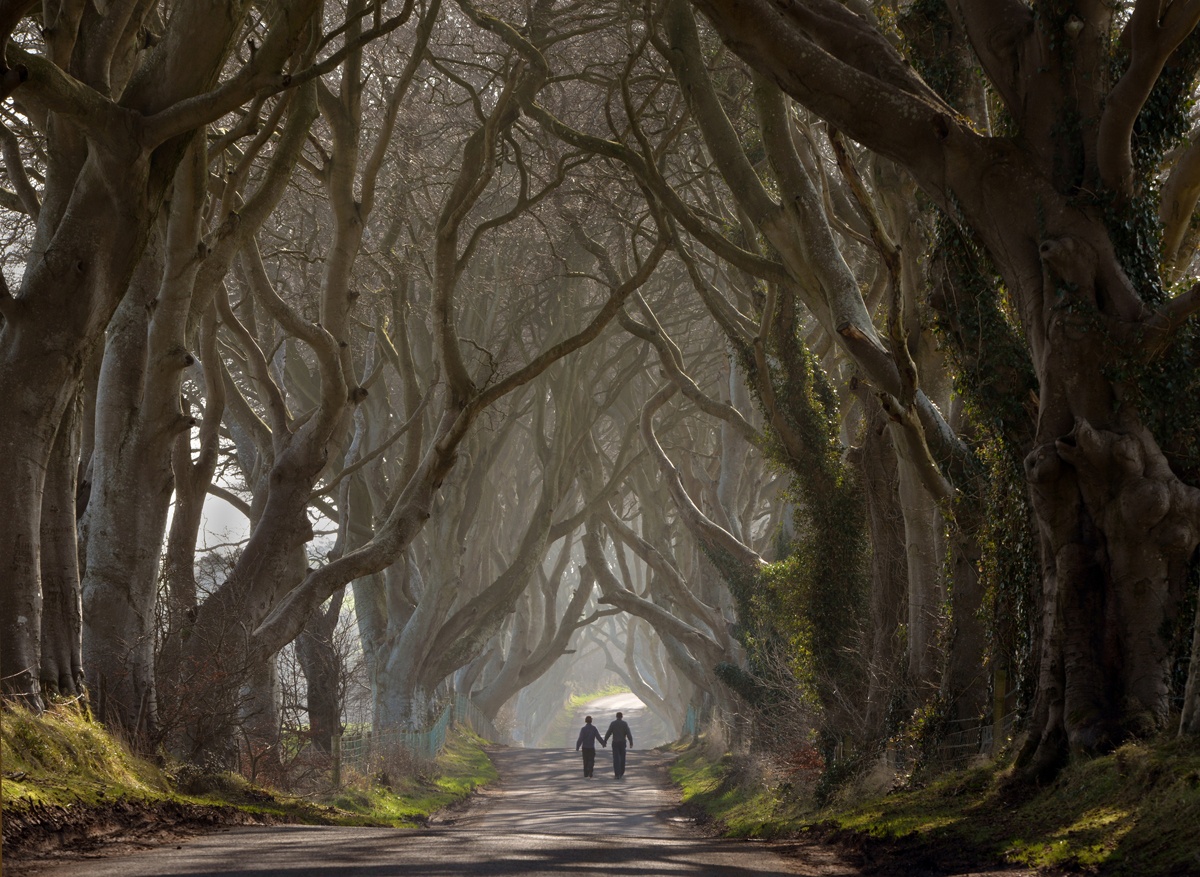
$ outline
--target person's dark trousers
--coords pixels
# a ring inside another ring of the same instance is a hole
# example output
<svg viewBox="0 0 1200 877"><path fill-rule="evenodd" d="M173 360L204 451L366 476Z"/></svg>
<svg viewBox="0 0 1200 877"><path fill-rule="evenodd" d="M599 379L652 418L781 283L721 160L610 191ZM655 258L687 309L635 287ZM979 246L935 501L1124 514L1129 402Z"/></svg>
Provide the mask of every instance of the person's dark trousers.
<svg viewBox="0 0 1200 877"><path fill-rule="evenodd" d="M613 763L614 775L618 778L622 777L625 771L626 757L626 747L622 746L613 745Z"/></svg>
<svg viewBox="0 0 1200 877"><path fill-rule="evenodd" d="M594 748L582 748L583 759L584 777L593 777L596 752Z"/></svg>

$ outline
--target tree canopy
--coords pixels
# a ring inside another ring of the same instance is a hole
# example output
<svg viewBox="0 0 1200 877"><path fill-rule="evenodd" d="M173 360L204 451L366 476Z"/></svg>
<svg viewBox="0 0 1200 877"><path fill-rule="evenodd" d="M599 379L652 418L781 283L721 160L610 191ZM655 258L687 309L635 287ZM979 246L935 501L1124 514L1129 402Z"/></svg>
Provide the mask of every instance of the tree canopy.
<svg viewBox="0 0 1200 877"><path fill-rule="evenodd" d="M838 2L361 0L208 5L133 0L104 4L3 2L3 285L0 289L0 665L5 697L33 707L75 697L135 741L197 760L276 748L285 722L280 667L299 667L297 723L324 750L347 722L348 677L357 666L372 727L421 729L458 696L527 741L563 693L572 665L620 678L671 728L702 722L738 745L836 762L870 759L901 738L930 760L950 733L1020 732L1023 777L1046 778L1072 754L1095 754L1149 733L1200 734L1200 626L1195 555L1200 539L1200 458L1195 329L1200 151L1194 114L1200 2ZM204 518L218 501L244 519L246 537L219 549Z"/></svg>

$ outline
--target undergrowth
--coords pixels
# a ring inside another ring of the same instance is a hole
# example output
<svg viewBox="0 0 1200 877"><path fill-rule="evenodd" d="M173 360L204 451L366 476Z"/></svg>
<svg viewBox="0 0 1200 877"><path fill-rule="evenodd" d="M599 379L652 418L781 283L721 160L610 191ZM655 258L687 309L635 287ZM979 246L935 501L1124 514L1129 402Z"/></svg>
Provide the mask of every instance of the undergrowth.
<svg viewBox="0 0 1200 877"><path fill-rule="evenodd" d="M5 707L0 713L0 765L4 773L0 785L0 801L6 811L22 804L94 804L106 798L123 797L156 799L171 795L171 785L167 775L149 762L135 757L119 742L98 724L90 721L77 709L69 706L53 707L39 717L18 706Z"/></svg>
<svg viewBox="0 0 1200 877"><path fill-rule="evenodd" d="M326 797L327 803L344 813L365 817L373 824L386 824L398 827L408 827L424 821L432 814L466 798L477 788L495 780L499 774L481 747L485 741L465 729L456 729L448 735L446 747L434 762L427 763L425 769L387 778L385 785L378 776L350 778L342 789Z"/></svg>
<svg viewBox="0 0 1200 877"><path fill-rule="evenodd" d="M919 860L961 865L1011 864L1122 877L1150 877L1200 874L1200 741L1169 740L1125 745L1111 755L1070 764L1053 783L1036 789L1013 786L1009 767L991 763L939 776L916 786L887 793L866 794L869 783L849 784L829 807L819 808L788 777L750 768L728 755L710 756L699 746L685 751L672 769L673 780L681 787L684 802L732 836L781 838L819 833L863 849L880 847L897 863L907 855Z"/></svg>
<svg viewBox="0 0 1200 877"><path fill-rule="evenodd" d="M254 786L239 774L199 769L194 766L171 764L161 767L132 755L127 748L78 709L60 706L36 716L17 706L0 711L0 804L7 815L41 807L83 808L104 806L118 800L148 805L168 801L215 807L232 807L251 816L273 821L323 824L412 826L425 822L434 813L469 796L474 789L495 779L498 774L482 748L483 740L463 729L452 730L442 753L432 762L412 762L412 769L387 776L348 775L340 788L319 789L303 797Z"/></svg>

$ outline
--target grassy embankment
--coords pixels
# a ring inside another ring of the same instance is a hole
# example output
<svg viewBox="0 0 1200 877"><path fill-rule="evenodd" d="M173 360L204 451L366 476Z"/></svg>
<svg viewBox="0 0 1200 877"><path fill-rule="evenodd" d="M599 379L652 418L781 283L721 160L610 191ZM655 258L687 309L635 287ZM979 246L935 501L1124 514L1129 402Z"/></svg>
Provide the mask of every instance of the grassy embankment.
<svg viewBox="0 0 1200 877"><path fill-rule="evenodd" d="M1037 868L1133 877L1200 874L1200 744L1173 740L1123 746L1112 755L1070 765L1052 785L1015 792L1008 782L1010 767L991 764L945 775L887 794L865 794L863 784L846 786L825 809L804 802L789 783L763 779L763 771L750 771L727 757L711 758L698 746L685 751L671 772L688 805L701 810L729 835L766 838L825 837L848 845L875 861L882 855L898 864L906 859L924 864L1018 864Z"/></svg>
<svg viewBox="0 0 1200 877"><path fill-rule="evenodd" d="M475 788L496 778L496 770L481 748L482 740L463 730L452 731L445 751L433 762L419 765L419 770L393 774L385 787L368 777L350 775L340 789L319 789L302 797L255 787L235 773L200 773L180 765L161 768L136 757L95 722L89 721L77 709L58 707L37 718L22 709L5 709L0 717L0 805L4 809L7 835L10 819L19 823L23 814L56 814L62 818L86 819L87 810L106 811L110 823L114 802L120 812L163 812L164 805L184 807L186 813L232 813L260 820L324 824L413 826L426 820L431 814L468 796Z"/></svg>

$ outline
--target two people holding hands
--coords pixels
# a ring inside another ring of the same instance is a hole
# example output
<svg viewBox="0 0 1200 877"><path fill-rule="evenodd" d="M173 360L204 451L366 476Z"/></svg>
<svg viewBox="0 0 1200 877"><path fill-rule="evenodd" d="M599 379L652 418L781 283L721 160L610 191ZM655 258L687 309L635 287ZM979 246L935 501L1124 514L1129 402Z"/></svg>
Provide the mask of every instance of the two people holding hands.
<svg viewBox="0 0 1200 877"><path fill-rule="evenodd" d="M610 725L603 737L592 723L592 716L587 716L576 743L576 751L582 749L583 755L584 778L593 777L595 758L595 745L598 741L602 747L606 747L611 737L613 745L613 765L615 778L621 779L625 773L626 747L632 748L633 742L632 733L621 712L616 712L616 718Z"/></svg>

